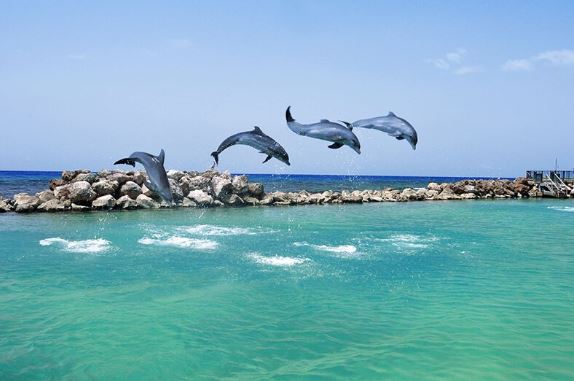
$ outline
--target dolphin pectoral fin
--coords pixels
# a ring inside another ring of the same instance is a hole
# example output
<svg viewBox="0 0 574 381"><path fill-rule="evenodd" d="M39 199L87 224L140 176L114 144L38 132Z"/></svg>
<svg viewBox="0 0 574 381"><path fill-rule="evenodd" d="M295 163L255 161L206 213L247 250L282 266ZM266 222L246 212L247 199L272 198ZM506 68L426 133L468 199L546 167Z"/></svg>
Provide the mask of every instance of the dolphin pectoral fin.
<svg viewBox="0 0 574 381"><path fill-rule="evenodd" d="M134 160L130 158L124 158L115 162L114 165L123 164L130 165L134 167L135 167L135 160Z"/></svg>
<svg viewBox="0 0 574 381"><path fill-rule="evenodd" d="M272 155L268 155L267 158L262 162L265 163L270 160L273 156Z"/></svg>
<svg viewBox="0 0 574 381"><path fill-rule="evenodd" d="M401 136L394 137L398 140L402 140L406 139L402 136Z"/></svg>
<svg viewBox="0 0 574 381"><path fill-rule="evenodd" d="M328 148L335 149L337 149L343 147L343 144L339 143L335 142L337 143L333 143L333 144L328 146Z"/></svg>

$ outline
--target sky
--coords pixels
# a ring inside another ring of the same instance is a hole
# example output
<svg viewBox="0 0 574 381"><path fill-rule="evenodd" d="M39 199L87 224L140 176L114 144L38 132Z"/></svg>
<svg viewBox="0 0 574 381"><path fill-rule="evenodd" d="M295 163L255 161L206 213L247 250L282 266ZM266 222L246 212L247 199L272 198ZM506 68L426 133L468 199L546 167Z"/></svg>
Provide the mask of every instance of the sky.
<svg viewBox="0 0 574 381"><path fill-rule="evenodd" d="M248 146L234 146L221 153L219 169L237 173L277 173L520 177L528 169L553 169L557 157L560 168L574 168L574 1L229 1L4 1L0 2L0 170L112 169L114 161L135 151L156 153L165 148L167 169L205 170L213 164L210 154L226 136L258 126L288 150L291 167L274 159L262 165L265 156ZM416 152L408 144L373 130L354 130L363 145L361 156L347 147L336 150L326 148L331 143L300 136L287 129L284 114L289 104L296 120L308 124L324 118L349 121L394 113L408 120L418 131L419 141Z"/></svg>

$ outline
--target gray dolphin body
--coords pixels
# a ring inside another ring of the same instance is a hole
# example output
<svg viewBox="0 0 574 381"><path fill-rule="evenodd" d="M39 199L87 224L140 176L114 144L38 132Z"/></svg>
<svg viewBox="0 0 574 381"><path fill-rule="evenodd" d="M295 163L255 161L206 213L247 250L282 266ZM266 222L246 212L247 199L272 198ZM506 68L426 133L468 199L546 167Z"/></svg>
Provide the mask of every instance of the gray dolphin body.
<svg viewBox="0 0 574 381"><path fill-rule="evenodd" d="M233 135L225 139L219 146L217 150L211 153L215 161L215 165L218 164L219 158L219 154L228 148L234 145L246 145L254 148L267 155L267 157L262 163L268 162L271 158L275 158L284 163L290 165L288 154L283 147L272 138L262 132L262 130L258 127L256 125L252 131L241 132Z"/></svg>
<svg viewBox="0 0 574 381"><path fill-rule="evenodd" d="M415 151L418 140L417 133L413 126L406 120L397 116L393 112L389 112L386 116L377 117L359 120L352 123L343 122L350 128L360 128L375 129L384 132L398 140L407 140L413 149Z"/></svg>
<svg viewBox="0 0 574 381"><path fill-rule="evenodd" d="M288 127L295 133L300 135L333 142L333 144L327 147L334 149L338 149L345 145L349 146L351 148L360 155L360 143L356 135L352 131L352 129L326 119L319 120L321 122L310 124L302 124L295 121L290 112L290 105L286 111L286 118Z"/></svg>
<svg viewBox="0 0 574 381"><path fill-rule="evenodd" d="M169 203L173 203L173 196L171 191L169 181L164 166L164 162L165 154L163 148L159 155L155 156L144 152L134 152L127 158L120 159L114 163L114 165L121 164L126 164L135 167L135 162L142 164L146 171L150 181L146 182L146 186L156 193L165 201Z"/></svg>

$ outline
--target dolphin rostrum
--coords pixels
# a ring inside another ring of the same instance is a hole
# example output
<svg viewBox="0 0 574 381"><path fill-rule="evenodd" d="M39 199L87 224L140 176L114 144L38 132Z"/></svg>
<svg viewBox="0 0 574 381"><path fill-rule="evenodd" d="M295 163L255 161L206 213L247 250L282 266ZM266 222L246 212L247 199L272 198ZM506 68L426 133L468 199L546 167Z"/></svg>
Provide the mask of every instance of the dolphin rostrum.
<svg viewBox="0 0 574 381"><path fill-rule="evenodd" d="M407 140L413 149L415 151L418 140L417 133L413 126L406 120L397 116L393 112L389 112L386 116L377 117L359 120L351 123L341 121L350 128L360 128L375 129L384 132L398 140Z"/></svg>
<svg viewBox="0 0 574 381"><path fill-rule="evenodd" d="M290 112L290 105L286 111L286 118L288 127L295 133L300 135L333 142L334 144L327 146L332 149L338 149L345 145L347 145L359 154L360 154L360 143L356 135L352 131L352 129L326 119L321 119L318 123L308 124L302 124L295 121Z"/></svg>
<svg viewBox="0 0 574 381"><path fill-rule="evenodd" d="M267 157L262 163L268 162L271 158L275 158L284 163L290 165L288 154L283 147L272 138L265 134L259 127L255 126L253 130L239 133L230 136L223 141L219 146L217 150L211 153L215 161L214 166L218 164L219 158L219 154L228 148L236 144L247 145L252 147L267 155Z"/></svg>
<svg viewBox="0 0 574 381"><path fill-rule="evenodd" d="M136 162L142 164L146 171L150 181L146 181L145 184L149 189L156 193L165 201L169 203L173 203L173 196L171 191L169 181L164 166L165 154L163 148L159 155L155 156L144 152L134 152L127 158L120 159L114 163L114 165L121 164L130 165L134 167Z"/></svg>

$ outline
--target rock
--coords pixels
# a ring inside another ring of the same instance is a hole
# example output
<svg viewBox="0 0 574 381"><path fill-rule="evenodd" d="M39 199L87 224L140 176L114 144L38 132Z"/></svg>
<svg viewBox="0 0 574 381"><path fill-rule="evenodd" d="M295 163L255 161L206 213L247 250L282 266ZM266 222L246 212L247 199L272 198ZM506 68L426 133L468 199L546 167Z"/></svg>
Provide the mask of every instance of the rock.
<svg viewBox="0 0 574 381"><path fill-rule="evenodd" d="M173 179L177 181L179 181L185 174L184 172L177 170L170 170L166 172L169 179Z"/></svg>
<svg viewBox="0 0 574 381"><path fill-rule="evenodd" d="M43 191L36 194L36 195L39 199L41 203L44 203L51 200L56 198L53 192L51 191Z"/></svg>
<svg viewBox="0 0 574 381"><path fill-rule="evenodd" d="M462 199L476 199L477 197L478 196L474 193L464 193L460 195L461 200Z"/></svg>
<svg viewBox="0 0 574 381"><path fill-rule="evenodd" d="M13 208L7 200L1 199L0 200L0 213L4 213L9 212L13 210Z"/></svg>
<svg viewBox="0 0 574 381"><path fill-rule="evenodd" d="M100 197L99 197L92 202L92 208L97 209L102 209L106 210L113 209L116 205L116 200L111 194L107 194Z"/></svg>
<svg viewBox="0 0 574 381"><path fill-rule="evenodd" d="M209 206L214 203L213 197L206 193L205 191L201 190L195 190L190 192L187 196L191 201L195 202L198 206L203 207Z"/></svg>
<svg viewBox="0 0 574 381"><path fill-rule="evenodd" d="M190 178L187 180L189 188L190 191L195 190L199 190L208 191L210 187L211 182L211 178L206 177L202 176L195 176Z"/></svg>
<svg viewBox="0 0 574 381"><path fill-rule="evenodd" d="M37 207L38 212L39 211L48 212L59 212L64 211L68 209L68 207L66 207L65 203L58 199L54 198L44 202Z"/></svg>
<svg viewBox="0 0 574 381"><path fill-rule="evenodd" d="M143 194L141 194L137 196L136 201L139 207L143 208L144 209L155 209L160 208L160 203L157 202L151 198Z"/></svg>
<svg viewBox="0 0 574 381"><path fill-rule="evenodd" d="M112 195L116 193L119 187L119 183L117 181L104 179L93 183L92 188L96 193L99 197L106 195Z"/></svg>
<svg viewBox="0 0 574 381"><path fill-rule="evenodd" d="M55 190L55 188L66 184L66 183L64 180L60 179L53 179L50 181L50 185L49 187L51 191Z"/></svg>
<svg viewBox="0 0 574 381"><path fill-rule="evenodd" d="M240 195L242 195L248 192L249 191L248 184L248 180L246 176L242 175L243 176L234 176L232 180L233 193Z"/></svg>
<svg viewBox="0 0 574 381"><path fill-rule="evenodd" d="M211 185L213 190L213 192L216 198L221 199L227 198L232 192L233 188L232 184L230 180L224 177L213 177L211 181Z"/></svg>
<svg viewBox="0 0 574 381"><path fill-rule="evenodd" d="M147 176L145 172L137 171L139 172L135 172L133 176L133 180L132 181L139 185L141 187L147 179Z"/></svg>
<svg viewBox="0 0 574 381"><path fill-rule="evenodd" d="M169 181L172 194L174 202L179 203L183 200L184 196L183 190L177 181L176 179L170 178Z"/></svg>
<svg viewBox="0 0 574 381"><path fill-rule="evenodd" d="M14 210L19 213L24 213L33 212L40 204L40 200L38 197L29 195L25 193L19 193L14 196Z"/></svg>
<svg viewBox="0 0 574 381"><path fill-rule="evenodd" d="M239 196L235 194L232 194L226 199L225 204L226 204L230 206L240 206L244 205L244 200Z"/></svg>
<svg viewBox="0 0 574 381"><path fill-rule="evenodd" d="M97 174L89 172L91 173L81 173L74 177L73 182L84 181L86 181L90 183L91 184L98 180Z"/></svg>
<svg viewBox="0 0 574 381"><path fill-rule="evenodd" d="M257 198L250 196L245 196L244 195L243 200L247 205L256 206L260 204L259 198L258 200Z"/></svg>
<svg viewBox="0 0 574 381"><path fill-rule="evenodd" d="M185 197L182 202L182 207L197 207L197 203L186 197Z"/></svg>
<svg viewBox="0 0 574 381"><path fill-rule="evenodd" d="M431 200L435 198L439 193L439 191L432 189L434 190L428 190L426 193L426 199Z"/></svg>
<svg viewBox="0 0 574 381"><path fill-rule="evenodd" d="M92 202L97 196L96 192L93 191L89 182L85 181L80 181L69 184L69 198L72 203L82 205L88 204Z"/></svg>
<svg viewBox="0 0 574 381"><path fill-rule="evenodd" d="M73 171L63 171L61 177L63 181L67 183L72 181L78 174L82 172L83 171L77 170Z"/></svg>
<svg viewBox="0 0 574 381"><path fill-rule="evenodd" d="M136 183L132 181L128 181L122 185L120 190L120 194L121 196L126 195L130 198L135 200L141 193L142 195L142 188Z"/></svg>
<svg viewBox="0 0 574 381"><path fill-rule="evenodd" d="M436 191L440 193L442 191L442 187L438 184L434 182L432 182L428 184L427 187L428 190L432 190Z"/></svg>
<svg viewBox="0 0 574 381"><path fill-rule="evenodd" d="M419 197L416 190L415 190L411 188L405 188L403 190L399 196L398 201L414 201L419 199Z"/></svg>
<svg viewBox="0 0 574 381"><path fill-rule="evenodd" d="M90 207L83 205L81 205L73 203L72 202L71 207L72 211L78 211L85 212L90 210Z"/></svg>
<svg viewBox="0 0 574 381"><path fill-rule="evenodd" d="M126 173L120 172L115 172L108 176L107 179L108 180L116 181L120 187L121 186L128 181L132 181L134 177L130 176L129 177Z"/></svg>
<svg viewBox="0 0 574 381"><path fill-rule="evenodd" d="M54 189L54 193L55 197L61 200L67 199L69 197L70 191L70 185L68 184L60 186L59 186Z"/></svg>
<svg viewBox="0 0 574 381"><path fill-rule="evenodd" d="M248 189L248 194L254 197L261 199L262 196L263 198L264 192L264 188L263 184L259 183L250 183L247 185Z"/></svg>
<svg viewBox="0 0 574 381"><path fill-rule="evenodd" d="M468 193L477 194L478 192L474 185L465 185L463 188L463 192L461 193Z"/></svg>
<svg viewBox="0 0 574 381"><path fill-rule="evenodd" d="M273 195L270 194L265 196L260 200L260 205L270 205L273 203L274 199Z"/></svg>
<svg viewBox="0 0 574 381"><path fill-rule="evenodd" d="M218 200L214 200L213 204L211 205L214 207L222 207L226 205L222 202Z"/></svg>
<svg viewBox="0 0 574 381"><path fill-rule="evenodd" d="M138 203L133 199L126 195L125 195L116 200L116 207L120 209L127 210L137 209L138 207Z"/></svg>

